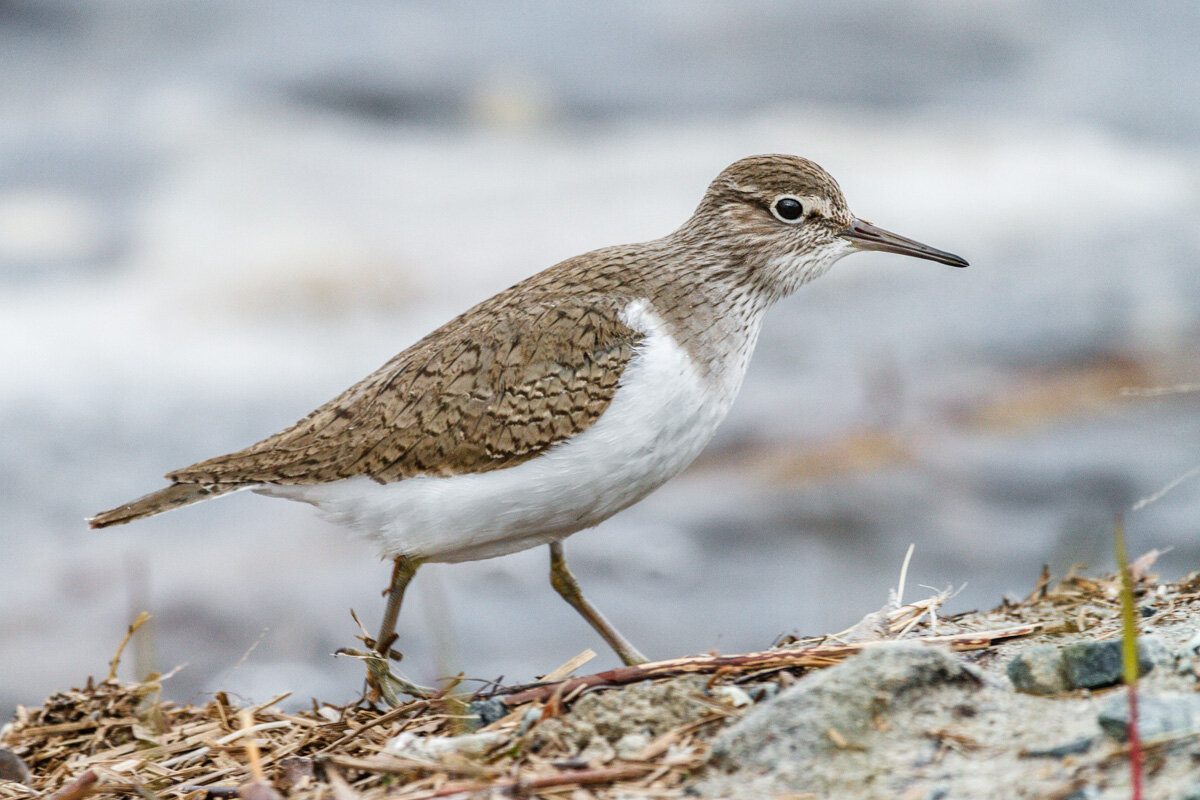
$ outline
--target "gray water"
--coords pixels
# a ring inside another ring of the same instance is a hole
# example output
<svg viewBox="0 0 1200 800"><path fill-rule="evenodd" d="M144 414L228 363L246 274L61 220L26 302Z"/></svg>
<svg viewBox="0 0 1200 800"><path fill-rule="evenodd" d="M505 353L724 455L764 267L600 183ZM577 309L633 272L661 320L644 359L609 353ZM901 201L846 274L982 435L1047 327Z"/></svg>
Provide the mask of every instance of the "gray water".
<svg viewBox="0 0 1200 800"><path fill-rule="evenodd" d="M916 546L905 599L953 585L952 613L1027 592L1042 565L1108 567L1113 517L1124 514L1133 550L1169 549L1157 565L1168 578L1200 568L1200 481L1190 480L1136 512L1131 507L1200 464L1200 393L1131 398L1120 389L1200 382L1200 81L1200 11L1190 5L1063 3L622 3L602 7L554 3L226 3L0 2L0 676L0 711L101 673L135 612L151 610L155 626L126 658L123 674L187 664L167 685L174 698L225 688L262 701L281 691L342 701L358 690L361 669L328 654L353 640L352 607L373 628L388 570L369 549L296 504L235 495L101 534L86 531L82 517L158 487L164 471L250 443L299 417L456 312L542 267L594 247L661 236L687 218L709 180L727 163L753 152L795 152L815 159L838 177L856 214L972 260L963 271L886 255L855 255L771 313L740 399L711 447L691 470L636 507L567 542L567 554L595 602L650 656L763 648L780 634L837 631L885 603L909 543ZM547 585L544 551L422 571L400 622L406 670L423 680L454 672L523 682L591 646L602 654L586 670L615 660Z"/></svg>

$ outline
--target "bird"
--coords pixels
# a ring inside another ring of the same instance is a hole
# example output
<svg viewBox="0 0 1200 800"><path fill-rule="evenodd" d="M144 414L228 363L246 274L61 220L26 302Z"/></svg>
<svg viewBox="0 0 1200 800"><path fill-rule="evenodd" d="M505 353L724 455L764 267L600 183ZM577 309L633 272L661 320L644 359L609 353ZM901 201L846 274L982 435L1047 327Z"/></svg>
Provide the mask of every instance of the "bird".
<svg viewBox="0 0 1200 800"><path fill-rule="evenodd" d="M817 163L794 155L764 154L740 159L718 173L683 226L657 240L597 249L550 266L470 308L387 361L383 366L289 427L237 452L210 458L166 474L169 486L87 519L91 528L106 528L241 490L312 504L327 518L367 536L394 565L379 634L373 641L376 670L368 663L369 685L379 685L379 663L399 656L391 648L405 590L422 564L486 559L548 544L552 586L630 666L648 660L587 600L566 562L562 541L636 503L688 466L708 443L738 393L768 309L854 251L884 251L966 268L965 259L885 230L852 215L837 181ZM415 685L396 677L400 689L416 694Z"/></svg>

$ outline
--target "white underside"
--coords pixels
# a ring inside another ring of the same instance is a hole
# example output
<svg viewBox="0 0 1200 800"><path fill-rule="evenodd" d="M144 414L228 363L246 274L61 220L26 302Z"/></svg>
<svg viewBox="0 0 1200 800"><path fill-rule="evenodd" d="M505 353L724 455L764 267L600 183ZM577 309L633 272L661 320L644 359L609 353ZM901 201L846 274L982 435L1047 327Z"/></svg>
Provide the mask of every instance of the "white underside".
<svg viewBox="0 0 1200 800"><path fill-rule="evenodd" d="M623 313L625 323L646 335L626 367L610 407L590 428L513 468L453 477L416 477L383 486L363 476L319 485L254 487L259 493L312 503L330 518L377 540L386 556L406 555L436 562L454 562L498 556L554 541L596 524L636 502L685 468L702 450L729 409L740 385L758 330L759 314L738 332L743 335L729 369L719 376L703 375L686 352L671 338L646 301L635 301Z"/></svg>

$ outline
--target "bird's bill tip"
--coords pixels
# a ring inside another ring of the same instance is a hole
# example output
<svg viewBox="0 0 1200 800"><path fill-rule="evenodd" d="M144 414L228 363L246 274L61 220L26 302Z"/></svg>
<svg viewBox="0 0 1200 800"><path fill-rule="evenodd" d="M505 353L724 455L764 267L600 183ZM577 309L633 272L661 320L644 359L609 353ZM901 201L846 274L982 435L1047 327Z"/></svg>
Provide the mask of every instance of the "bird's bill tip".
<svg viewBox="0 0 1200 800"><path fill-rule="evenodd" d="M857 250L870 250L895 253L934 261L956 267L966 267L970 264L960 256L940 250L876 226L869 222L855 218L850 227L841 232L841 236L850 241Z"/></svg>

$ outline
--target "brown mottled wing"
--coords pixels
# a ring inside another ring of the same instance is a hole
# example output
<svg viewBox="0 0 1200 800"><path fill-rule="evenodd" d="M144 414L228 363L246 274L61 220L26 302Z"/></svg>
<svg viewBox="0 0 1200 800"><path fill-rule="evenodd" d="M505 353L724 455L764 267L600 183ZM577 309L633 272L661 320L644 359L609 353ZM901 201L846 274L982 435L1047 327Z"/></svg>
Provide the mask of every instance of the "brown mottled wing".
<svg viewBox="0 0 1200 800"><path fill-rule="evenodd" d="M525 308L513 303L484 305L444 326L391 360L385 366L294 425L242 451L210 459L166 475L171 481L207 484L252 483L313 484L365 474L382 484L418 475L446 476L482 472L516 465L593 424L607 408L640 335L620 321L616 299L575 297L556 302L539 302Z"/></svg>

